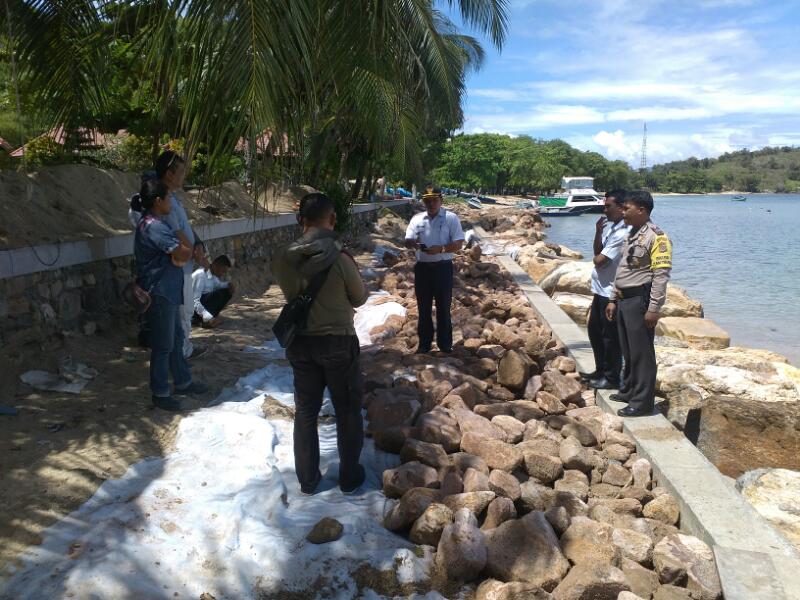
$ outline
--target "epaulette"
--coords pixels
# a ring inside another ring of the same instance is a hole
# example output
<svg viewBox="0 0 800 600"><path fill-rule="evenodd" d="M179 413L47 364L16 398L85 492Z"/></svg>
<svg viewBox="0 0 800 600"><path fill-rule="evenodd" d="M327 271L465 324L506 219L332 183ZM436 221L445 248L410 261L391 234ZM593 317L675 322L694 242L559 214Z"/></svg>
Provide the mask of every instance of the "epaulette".
<svg viewBox="0 0 800 600"><path fill-rule="evenodd" d="M651 228L657 236L658 235L664 235L664 231L663 230L653 223L651 223Z"/></svg>

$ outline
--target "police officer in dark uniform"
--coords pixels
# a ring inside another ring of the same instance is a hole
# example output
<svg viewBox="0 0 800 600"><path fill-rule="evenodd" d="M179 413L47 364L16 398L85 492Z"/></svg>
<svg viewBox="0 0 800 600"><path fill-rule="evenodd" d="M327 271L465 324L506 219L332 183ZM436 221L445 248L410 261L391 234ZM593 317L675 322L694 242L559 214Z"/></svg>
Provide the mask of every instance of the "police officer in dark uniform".
<svg viewBox="0 0 800 600"><path fill-rule="evenodd" d="M666 291L672 265L672 245L666 234L649 219L654 205L650 192L638 190L628 194L623 205L623 219L632 227L623 248L622 260L618 268L606 313L608 320L617 320L621 347L624 363L623 388L611 399L627 402L628 406L618 411L619 416L628 417L652 415L654 409L657 366L654 345L654 333L661 311L666 299Z"/></svg>

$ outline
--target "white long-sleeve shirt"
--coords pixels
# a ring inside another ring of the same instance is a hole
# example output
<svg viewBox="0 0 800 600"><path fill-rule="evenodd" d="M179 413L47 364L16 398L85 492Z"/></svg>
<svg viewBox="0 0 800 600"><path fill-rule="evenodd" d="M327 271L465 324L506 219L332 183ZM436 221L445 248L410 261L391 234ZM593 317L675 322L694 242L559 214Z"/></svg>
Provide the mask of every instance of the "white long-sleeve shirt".
<svg viewBox="0 0 800 600"><path fill-rule="evenodd" d="M219 289L229 287L229 283L222 281L209 270L201 268L193 272L192 277L194 312L202 317L204 321L210 321L214 318L212 314L208 312L202 304L201 299L204 294L213 292Z"/></svg>

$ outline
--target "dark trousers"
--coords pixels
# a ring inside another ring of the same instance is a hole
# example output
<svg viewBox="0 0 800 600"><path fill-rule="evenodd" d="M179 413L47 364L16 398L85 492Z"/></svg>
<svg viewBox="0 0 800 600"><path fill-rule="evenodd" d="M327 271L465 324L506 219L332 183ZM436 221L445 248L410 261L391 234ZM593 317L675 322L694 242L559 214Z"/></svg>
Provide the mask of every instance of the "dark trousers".
<svg viewBox="0 0 800 600"><path fill-rule="evenodd" d="M620 299L617 304L617 319L620 345L624 361L624 371L623 376L624 388L619 391L629 400L629 405L638 410L652 411L654 407L655 389L657 368L654 344L654 330L646 327L644 319L649 299L645 296L632 296L634 297Z"/></svg>
<svg viewBox="0 0 800 600"><path fill-rule="evenodd" d="M190 369L183 353L183 345L184 335L180 319L181 305L173 304L161 296L154 295L152 304L147 313L151 348L150 371L150 385L153 396L166 397L170 396L169 378L171 374L175 388L181 389L189 385L192 381Z"/></svg>
<svg viewBox="0 0 800 600"><path fill-rule="evenodd" d="M221 288L214 291L202 295L200 301L204 308L216 318L232 298L232 294L229 288ZM193 324L202 324L202 316L194 313L192 317Z"/></svg>
<svg viewBox="0 0 800 600"><path fill-rule="evenodd" d="M432 316L432 308L435 300L437 317L436 330L437 344L440 351L450 351L452 347L452 334L451 311L453 280L453 265L452 260L428 263L418 262L415 267L415 291L418 307L418 324L419 350L426 351L430 350L434 332Z"/></svg>
<svg viewBox="0 0 800 600"><path fill-rule="evenodd" d="M363 444L363 423L361 414L363 390L359 356L360 350L357 336L322 336L297 336L287 349L286 353L293 370L295 394L294 445L295 468L301 486L312 486L319 473L319 461L318 417L323 401L323 394L326 386L330 392L336 416L338 454L340 459L339 478L340 487L348 486L360 478L359 459Z"/></svg>
<svg viewBox="0 0 800 600"><path fill-rule="evenodd" d="M614 384L619 384L622 364L619 335L617 324L607 319L605 315L605 311L609 301L607 297L595 294L592 302L587 329L595 360L596 371Z"/></svg>

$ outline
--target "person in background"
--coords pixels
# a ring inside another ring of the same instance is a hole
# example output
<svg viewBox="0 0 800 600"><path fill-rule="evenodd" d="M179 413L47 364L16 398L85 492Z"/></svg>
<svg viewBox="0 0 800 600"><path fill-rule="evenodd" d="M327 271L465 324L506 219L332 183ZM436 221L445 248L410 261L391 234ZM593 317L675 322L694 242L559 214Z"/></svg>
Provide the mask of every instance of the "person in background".
<svg viewBox="0 0 800 600"><path fill-rule="evenodd" d="M199 268L192 274L193 288L193 301L194 313L192 317L192 324L212 328L217 326L220 321L219 314L229 302L235 292L235 284L225 280L232 265L230 259L225 255L220 255L214 259L209 268Z"/></svg>
<svg viewBox="0 0 800 600"><path fill-rule="evenodd" d="M606 319L606 309L613 286L616 273L622 257L622 249L630 229L622 217L622 209L625 198L625 190L617 189L606 193L604 211L606 216L597 221L593 247L594 254L591 281L593 297L588 324L588 333L595 360L595 372L588 374L581 374L588 382L588 386L597 389L615 389L619 387L622 365L622 359L617 324Z"/></svg>
<svg viewBox="0 0 800 600"><path fill-rule="evenodd" d="M354 308L365 303L368 295L353 257L343 251L334 229L336 221L335 207L329 197L321 193L310 193L301 198L298 220L303 229L303 235L288 246L277 251L272 266L273 273L288 303L305 290L314 275L326 271L325 280L311 307L305 329L288 346L286 354L293 370L295 391L294 450L296 472L302 494L314 494L321 479L317 423L325 388L329 390L336 415L337 443L340 462L338 479L341 491L346 494L355 492L365 480L365 471L359 462L363 441L362 403L363 389L359 355L360 347L354 324Z"/></svg>
<svg viewBox="0 0 800 600"><path fill-rule="evenodd" d="M458 216L442 207L443 198L440 189L429 187L422 197L427 211L415 215L409 223L405 236L405 246L416 250L415 281L415 293L418 305L418 333L419 339L417 353L430 353L434 333L432 310L435 300L437 317L436 330L437 346L440 351L447 353L452 352L452 335L451 308L453 281L453 257L464 245L464 234Z"/></svg>
<svg viewBox="0 0 800 600"><path fill-rule="evenodd" d="M137 274L137 284L151 295L152 303L148 313L151 351L150 368L150 385L153 404L159 408L171 411L181 411L181 402L173 397L169 385L169 375L173 377L174 393L178 395L204 394L209 387L200 382L193 382L190 370L182 351L183 345L183 331L180 321L180 312L183 301L183 266L191 257L193 248L170 227L166 218L172 209L168 187L156 179L143 182L140 194L142 214L136 229L134 241L134 252Z"/></svg>
<svg viewBox="0 0 800 600"><path fill-rule="evenodd" d="M156 179L168 187L172 210L164 218L179 238L193 248L193 254L183 267L183 297L185 301L180 312L180 323L184 330L183 353L187 359L197 358L207 350L203 347L195 347L190 339L194 309L192 300L192 274L194 270L195 261L204 268L208 268L209 264L205 254L204 244L191 226L187 214L175 192L182 188L186 172L184 159L173 150L166 150L159 155L155 162L155 170L143 173L142 182L152 179ZM135 228L142 214L139 208L139 201L134 195L128 217ZM146 347L149 343L149 333L144 322L139 334L140 344Z"/></svg>
<svg viewBox="0 0 800 600"><path fill-rule="evenodd" d="M623 252L605 314L609 320L617 320L624 365L623 387L612 399L627 402L628 406L619 410L618 415L625 417L649 416L654 410L657 367L654 345L654 337L661 310L666 300L666 292L672 266L672 245L666 234L649 219L654 205L651 193L642 190L627 194L623 207L623 218L631 228L623 247Z"/></svg>

